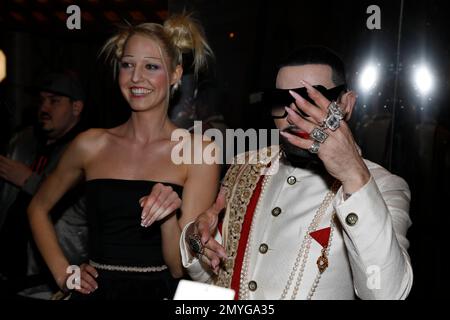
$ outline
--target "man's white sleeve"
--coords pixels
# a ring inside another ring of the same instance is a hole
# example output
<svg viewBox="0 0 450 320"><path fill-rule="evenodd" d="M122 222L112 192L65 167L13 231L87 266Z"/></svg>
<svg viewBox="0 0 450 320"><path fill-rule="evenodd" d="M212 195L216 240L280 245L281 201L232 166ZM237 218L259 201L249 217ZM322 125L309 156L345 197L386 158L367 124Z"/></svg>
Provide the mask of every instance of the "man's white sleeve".
<svg viewBox="0 0 450 320"><path fill-rule="evenodd" d="M344 241L348 252L353 278L355 292L362 299L403 299L407 297L412 286L413 274L409 256L407 252L409 245L406 235L408 229L411 224L409 213L410 192L407 183L401 178L391 174L383 168L371 170L372 176L367 184L344 201L342 187L338 192L334 200L334 205L338 218L342 224Z"/></svg>
<svg viewBox="0 0 450 320"><path fill-rule="evenodd" d="M183 266L187 271L192 280L201 282L210 283L214 274L209 266L200 261L196 256L192 256L191 252L185 240L185 235L188 228L193 222L186 224L181 234L180 241L180 250L182 261ZM222 243L222 239L220 233L216 231L215 239L218 243Z"/></svg>

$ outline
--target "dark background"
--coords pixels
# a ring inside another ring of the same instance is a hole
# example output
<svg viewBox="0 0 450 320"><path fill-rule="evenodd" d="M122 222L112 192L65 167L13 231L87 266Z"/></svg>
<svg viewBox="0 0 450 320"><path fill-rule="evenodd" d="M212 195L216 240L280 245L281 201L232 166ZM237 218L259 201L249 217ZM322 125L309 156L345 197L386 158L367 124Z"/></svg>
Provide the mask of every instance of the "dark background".
<svg viewBox="0 0 450 320"><path fill-rule="evenodd" d="M351 126L365 158L379 163L407 180L412 191L411 216L413 223L408 236L411 243L410 251L415 277L410 299L427 299L442 298L449 283L444 262L448 250L446 243L449 224L447 202L450 193L449 92L450 62L448 30L450 26L445 1L323 1L193 0L189 1L173 0L108 1L92 0L77 1L65 0L9 0L0 2L0 48L7 56L7 79L0 84L0 152L4 151L7 141L13 132L33 122L36 104L30 89L44 72L63 68L77 70L88 93L87 107L84 120L88 126L109 127L119 124L127 118L129 112L113 79L111 70L98 55L99 49L118 23L161 22L172 12L178 12L184 9L194 10L198 19L203 23L208 38L216 56L216 63L202 81L208 85L200 87L210 104L223 115L229 128L256 128L268 125L258 105L249 103L249 96L261 89L274 86L277 61L297 45L314 44L326 45L339 52L348 66L348 86L357 91L359 96ZM412 84L412 73L423 60L427 63L435 80L434 88L428 96L422 98ZM369 93L359 90L358 77L369 59L377 63L381 74L377 84ZM78 4L82 13L81 30L67 30L65 9L71 4ZM381 30L370 30L366 27L367 7L374 4L381 8Z"/></svg>

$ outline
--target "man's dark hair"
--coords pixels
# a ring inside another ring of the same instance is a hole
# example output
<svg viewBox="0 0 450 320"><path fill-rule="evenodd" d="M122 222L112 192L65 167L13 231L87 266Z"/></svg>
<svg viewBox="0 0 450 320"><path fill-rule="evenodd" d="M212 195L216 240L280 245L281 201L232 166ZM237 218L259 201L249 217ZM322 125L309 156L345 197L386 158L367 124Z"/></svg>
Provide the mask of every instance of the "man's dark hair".
<svg viewBox="0 0 450 320"><path fill-rule="evenodd" d="M297 48L293 51L278 64L278 71L283 67L292 66L300 66L308 64L321 64L330 66L332 70L332 80L336 86L346 83L346 76L344 63L337 53L326 47L322 46L305 46Z"/></svg>

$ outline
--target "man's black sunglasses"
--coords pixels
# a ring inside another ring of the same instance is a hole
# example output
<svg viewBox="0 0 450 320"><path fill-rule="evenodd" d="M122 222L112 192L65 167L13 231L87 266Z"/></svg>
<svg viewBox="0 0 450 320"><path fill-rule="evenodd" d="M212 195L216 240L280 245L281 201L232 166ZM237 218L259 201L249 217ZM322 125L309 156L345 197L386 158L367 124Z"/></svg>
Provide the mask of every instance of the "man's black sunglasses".
<svg viewBox="0 0 450 320"><path fill-rule="evenodd" d="M286 117L287 113L284 109L285 106L288 106L296 100L289 94L289 90L295 91L297 93L310 103L315 104L313 100L308 96L306 87L300 87L302 88L286 89L273 89L267 90L263 92L263 102L266 107L270 109L272 118L277 119L281 119ZM347 89L345 84L328 89L321 85L314 85L313 87L320 92L321 92L324 97L331 101L337 101L341 94L341 93L346 91ZM300 114L305 117L309 116L306 114L297 107Z"/></svg>

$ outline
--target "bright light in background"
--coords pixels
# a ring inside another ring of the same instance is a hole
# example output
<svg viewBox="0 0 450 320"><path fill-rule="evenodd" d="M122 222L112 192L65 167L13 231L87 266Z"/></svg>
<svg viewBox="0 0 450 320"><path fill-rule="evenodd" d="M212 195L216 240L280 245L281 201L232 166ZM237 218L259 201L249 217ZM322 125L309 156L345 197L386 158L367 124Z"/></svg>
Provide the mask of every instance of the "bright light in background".
<svg viewBox="0 0 450 320"><path fill-rule="evenodd" d="M432 90L434 82L433 76L429 68L425 65L421 65L415 69L413 77L413 81L416 89L418 90L421 95L425 95L429 94Z"/></svg>
<svg viewBox="0 0 450 320"><path fill-rule="evenodd" d="M6 76L6 56L4 54L2 50L0 50L0 83Z"/></svg>
<svg viewBox="0 0 450 320"><path fill-rule="evenodd" d="M359 80L359 85L361 89L363 92L367 92L375 87L377 83L379 75L379 73L378 69L376 65L372 63L370 63L365 66L360 75Z"/></svg>

